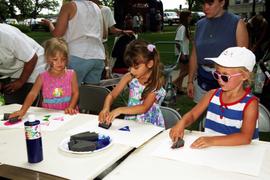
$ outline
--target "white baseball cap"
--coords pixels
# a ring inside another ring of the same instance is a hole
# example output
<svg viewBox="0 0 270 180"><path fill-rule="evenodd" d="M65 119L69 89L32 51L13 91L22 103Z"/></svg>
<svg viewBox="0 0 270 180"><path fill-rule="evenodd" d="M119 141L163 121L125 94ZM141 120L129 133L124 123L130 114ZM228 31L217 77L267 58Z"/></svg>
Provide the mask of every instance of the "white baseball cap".
<svg viewBox="0 0 270 180"><path fill-rule="evenodd" d="M230 47L223 51L218 57L214 58L205 58L205 60L211 60L215 62L215 63L224 67L244 67L251 72L253 71L254 66L256 63L256 58L252 51L244 47Z"/></svg>

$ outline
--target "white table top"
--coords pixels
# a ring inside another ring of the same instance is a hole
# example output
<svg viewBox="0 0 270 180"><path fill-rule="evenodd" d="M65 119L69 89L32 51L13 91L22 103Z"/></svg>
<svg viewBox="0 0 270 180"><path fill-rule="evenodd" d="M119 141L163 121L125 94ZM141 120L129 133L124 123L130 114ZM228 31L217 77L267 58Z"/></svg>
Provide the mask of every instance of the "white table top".
<svg viewBox="0 0 270 180"><path fill-rule="evenodd" d="M200 165L196 165L179 161L153 156L153 152L161 146L160 142L166 138L168 138L168 130L160 134L156 137L144 145L137 149L118 166L103 179L110 180L123 180L130 179L128 180L149 179L153 179L157 180L162 179L183 179L196 180L200 179L215 180L219 179L220 180L268 180L270 177L270 143L259 141L254 143L261 147L266 148L265 155L262 164L259 176L252 176L235 172L225 171L205 166ZM201 132L191 132L194 133L203 133Z"/></svg>
<svg viewBox="0 0 270 180"><path fill-rule="evenodd" d="M58 148L59 143L65 138L71 136L66 132L82 123L83 124L90 120L95 115L78 114L75 119L68 122L55 131L43 131L42 134L43 154L44 158L42 162L34 164L27 163L27 156L25 139L24 128L10 129L0 129L0 163L6 164L24 168L38 171L58 176L70 179L93 179L130 151L132 147L125 145L114 143L108 148L102 151L96 153L83 155L70 154L62 151ZM0 114L6 112L14 111L19 109L19 105L0 106ZM36 112L46 112L46 109L38 108L30 108L38 111Z"/></svg>

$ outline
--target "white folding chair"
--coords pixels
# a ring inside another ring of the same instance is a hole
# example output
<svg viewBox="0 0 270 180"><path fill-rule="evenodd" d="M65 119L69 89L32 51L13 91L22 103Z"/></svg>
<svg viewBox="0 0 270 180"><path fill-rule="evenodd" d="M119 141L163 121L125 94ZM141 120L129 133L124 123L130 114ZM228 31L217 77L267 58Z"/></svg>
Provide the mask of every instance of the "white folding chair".
<svg viewBox="0 0 270 180"><path fill-rule="evenodd" d="M161 106L160 105L161 112L162 112L165 123L165 129L168 129L174 126L178 121L179 120L181 119L181 115L175 110L169 107Z"/></svg>
<svg viewBox="0 0 270 180"><path fill-rule="evenodd" d="M259 103L259 115L258 120L259 132L270 132L270 113L267 109L266 107Z"/></svg>

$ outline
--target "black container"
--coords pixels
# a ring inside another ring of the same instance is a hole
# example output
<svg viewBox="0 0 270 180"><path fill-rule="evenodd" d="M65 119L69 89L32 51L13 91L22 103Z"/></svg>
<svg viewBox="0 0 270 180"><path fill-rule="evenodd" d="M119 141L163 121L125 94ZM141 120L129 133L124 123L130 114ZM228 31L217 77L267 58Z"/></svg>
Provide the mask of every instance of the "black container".
<svg viewBox="0 0 270 180"><path fill-rule="evenodd" d="M37 163L43 160L43 154L42 143L40 127L40 122L39 120L35 120L33 121L27 121L24 123L25 127L25 134L27 150L28 160L29 163Z"/></svg>

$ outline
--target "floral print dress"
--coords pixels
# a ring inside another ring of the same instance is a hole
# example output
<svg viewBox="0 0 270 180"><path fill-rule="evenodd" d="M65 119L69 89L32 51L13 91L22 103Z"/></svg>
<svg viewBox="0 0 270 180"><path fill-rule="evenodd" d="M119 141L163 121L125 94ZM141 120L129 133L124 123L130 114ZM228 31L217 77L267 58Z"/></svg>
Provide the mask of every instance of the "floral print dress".
<svg viewBox="0 0 270 180"><path fill-rule="evenodd" d="M162 113L160 109L160 105L164 98L166 94L166 90L165 92L164 88L159 88L161 89L155 91L156 97L156 101L152 106L146 113L142 114L130 115L126 115L125 118L127 120L134 120L142 122L151 123L158 126L164 127L164 119ZM129 98L128 105L129 107L142 104L143 102L143 100L141 100L141 96L145 87L144 85L140 84L137 78L133 78L129 84L130 91L129 92Z"/></svg>

